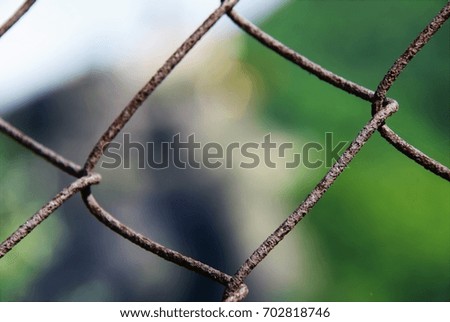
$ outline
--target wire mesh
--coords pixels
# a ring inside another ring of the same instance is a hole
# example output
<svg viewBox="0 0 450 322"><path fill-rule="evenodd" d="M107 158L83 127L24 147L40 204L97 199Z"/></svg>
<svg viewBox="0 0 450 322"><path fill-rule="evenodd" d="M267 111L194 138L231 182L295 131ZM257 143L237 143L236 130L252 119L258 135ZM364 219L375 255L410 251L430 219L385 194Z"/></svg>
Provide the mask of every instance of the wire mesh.
<svg viewBox="0 0 450 322"><path fill-rule="evenodd" d="M331 72L278 41L238 14L233 8L240 0L226 0L221 3L166 61L138 93L133 98L105 131L90 152L83 166L76 164L31 138L0 117L0 130L6 135L66 173L77 179L60 192L0 244L0 259L4 256L66 201L79 192L88 210L104 225L136 245L166 260L203 275L225 286L222 301L242 301L249 292L244 280L251 274L253 270L304 217L312 209L376 131L400 152L443 179L450 181L450 169L422 152L397 135L386 123L387 119L398 110L399 104L392 98L386 97L387 93L398 77L414 57L449 18L450 14L450 1L446 4L408 47L387 72L375 91L366 88ZM322 179L286 220L256 249L233 275L228 274L158 243L135 231L118 220L98 203L89 186L101 183L101 176L93 171L109 143L114 139L145 101L159 86L177 65L215 24L224 15L228 16L235 24L266 47L327 83L371 103L372 109L372 116L356 137ZM32 7L36 0L29 0L24 3L4 25L0 27L0 38Z"/></svg>

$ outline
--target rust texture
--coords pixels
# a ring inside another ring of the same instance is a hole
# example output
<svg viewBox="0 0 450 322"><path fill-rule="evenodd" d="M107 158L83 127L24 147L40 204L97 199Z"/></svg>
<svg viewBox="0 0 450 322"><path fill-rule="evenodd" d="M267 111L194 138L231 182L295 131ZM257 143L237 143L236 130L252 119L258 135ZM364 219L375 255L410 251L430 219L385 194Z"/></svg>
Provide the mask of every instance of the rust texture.
<svg viewBox="0 0 450 322"><path fill-rule="evenodd" d="M34 229L46 219L67 200L82 189L88 186L99 183L101 179L100 175L94 173L78 179L62 190L51 200L23 224L3 242L0 245L0 259L15 246Z"/></svg>
<svg viewBox="0 0 450 322"><path fill-rule="evenodd" d="M0 37L1 37L27 12L32 6L36 1L37 0L27 0L2 26L0 26Z"/></svg>
<svg viewBox="0 0 450 322"><path fill-rule="evenodd" d="M253 270L313 208L374 133L378 130L383 138L398 150L428 170L450 182L450 169L425 154L407 142L387 126L384 122L400 108L394 99L386 97L387 92L407 65L448 19L450 14L450 2L448 2L395 62L378 86L375 92L335 74L288 47L266 33L233 10L239 0L225 0L167 60L162 66L132 99L106 130L94 146L88 156L83 167L69 160L23 133L12 125L0 118L0 131L66 173L77 179L60 192L0 244L0 259L4 256L34 229L71 197L80 191L83 200L90 213L109 229L140 247L164 259L205 276L225 286L223 301L242 301L247 295L250 289L243 283ZM327 83L358 97L372 104L372 117L337 161L296 210L251 254L233 276L227 274L219 270L158 243L126 226L103 208L97 201L91 191L90 186L101 182L101 176L92 171L102 156L105 148L123 128L145 101L167 77L178 64L223 15L228 15L239 27L266 47ZM0 28L0 37L4 35L28 10L36 1L25 2Z"/></svg>

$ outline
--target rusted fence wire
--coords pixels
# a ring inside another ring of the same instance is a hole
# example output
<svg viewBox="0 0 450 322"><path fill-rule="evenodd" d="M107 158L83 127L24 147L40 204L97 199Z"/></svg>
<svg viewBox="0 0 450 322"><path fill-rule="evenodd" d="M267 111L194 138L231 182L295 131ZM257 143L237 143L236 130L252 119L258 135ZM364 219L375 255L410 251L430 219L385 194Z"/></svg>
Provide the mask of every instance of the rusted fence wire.
<svg viewBox="0 0 450 322"><path fill-rule="evenodd" d="M394 63L374 92L329 71L281 43L241 16L233 8L240 0L224 0L220 5L168 59L144 87L139 91L111 124L93 147L83 166L74 163L29 137L0 117L0 131L58 168L76 178L74 182L65 188L0 244L0 259L5 255L70 197L79 192L87 208L101 223L138 246L166 260L196 272L224 285L223 301L239 301L244 299L249 291L244 281L253 270L303 218L313 208L365 144L377 130L396 149L423 167L450 182L450 169L425 154L404 140L385 124L387 119L398 110L399 106L395 99L385 97L391 86L409 63L446 21L450 15L450 3L449 1ZM176 66L214 25L225 14L244 31L271 50L322 80L340 89L371 103L372 109L372 116L338 160L295 211L251 254L234 275L230 275L160 244L126 226L103 208L96 200L89 186L101 183L101 176L93 171L108 145L124 127L134 114L172 71ZM27 0L0 29L0 37L8 31L28 10L37 1Z"/></svg>

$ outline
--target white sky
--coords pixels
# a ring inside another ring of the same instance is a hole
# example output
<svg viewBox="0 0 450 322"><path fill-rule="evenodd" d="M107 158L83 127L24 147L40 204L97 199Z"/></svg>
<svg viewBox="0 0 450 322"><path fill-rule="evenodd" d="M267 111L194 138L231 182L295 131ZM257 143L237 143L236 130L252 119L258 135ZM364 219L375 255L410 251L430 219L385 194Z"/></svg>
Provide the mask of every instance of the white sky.
<svg viewBox="0 0 450 322"><path fill-rule="evenodd" d="M170 53L219 5L219 0L81 0L74 1L65 0L38 0L26 15L8 32L0 40L0 113L42 92L59 85L84 73L91 68L105 68L132 58L136 51L147 51L148 55L161 52L161 48L171 49L166 53ZM288 0L241 0L236 9L248 18L258 19ZM0 5L0 25L23 3L23 0L1 0ZM207 37L223 37L236 30L230 21L221 21ZM222 20L228 20L225 16Z"/></svg>

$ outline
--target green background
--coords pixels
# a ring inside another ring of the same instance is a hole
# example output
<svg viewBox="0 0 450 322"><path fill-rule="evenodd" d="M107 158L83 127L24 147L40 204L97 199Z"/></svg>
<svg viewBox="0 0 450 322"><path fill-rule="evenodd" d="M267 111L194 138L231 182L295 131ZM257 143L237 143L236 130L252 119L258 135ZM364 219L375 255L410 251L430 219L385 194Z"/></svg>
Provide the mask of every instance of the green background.
<svg viewBox="0 0 450 322"><path fill-rule="evenodd" d="M302 284L289 298L280 293L280 300L328 301L448 301L450 297L450 209L448 182L427 171L397 151L376 133L323 198L298 227L299 232L313 230L319 239L321 258L312 264L324 272L321 291L302 296ZM262 29L298 52L341 76L374 90L394 61L440 9L445 1L292 1L262 24ZM283 128L318 141L324 141L324 132L333 132L335 140L352 140L370 117L370 104L350 95L323 82L250 39L246 38L243 59L260 78L261 95L258 99L261 119L272 128ZM398 134L427 154L445 164L449 164L449 134L448 130L450 77L449 24L447 23L412 61L387 94L399 102L400 110L387 122ZM313 189L313 184L299 181L295 190L291 192L291 210ZM324 175L325 169L313 171L318 180Z"/></svg>

